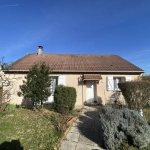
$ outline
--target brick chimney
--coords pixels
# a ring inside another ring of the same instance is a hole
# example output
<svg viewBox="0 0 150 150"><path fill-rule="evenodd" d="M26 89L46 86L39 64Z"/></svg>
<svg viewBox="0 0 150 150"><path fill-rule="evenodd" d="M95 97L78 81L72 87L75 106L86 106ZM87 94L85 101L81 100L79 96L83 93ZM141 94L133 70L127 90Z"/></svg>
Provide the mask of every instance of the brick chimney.
<svg viewBox="0 0 150 150"><path fill-rule="evenodd" d="M38 46L38 55L41 56L42 55L43 47L42 46Z"/></svg>

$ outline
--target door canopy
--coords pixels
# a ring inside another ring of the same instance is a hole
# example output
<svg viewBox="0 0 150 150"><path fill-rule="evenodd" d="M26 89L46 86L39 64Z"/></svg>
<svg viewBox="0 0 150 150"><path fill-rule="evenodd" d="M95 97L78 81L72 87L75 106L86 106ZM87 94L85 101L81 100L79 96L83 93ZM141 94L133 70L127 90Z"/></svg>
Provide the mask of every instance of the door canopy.
<svg viewBox="0 0 150 150"><path fill-rule="evenodd" d="M101 80L102 78L100 74L84 74L83 76L83 80Z"/></svg>

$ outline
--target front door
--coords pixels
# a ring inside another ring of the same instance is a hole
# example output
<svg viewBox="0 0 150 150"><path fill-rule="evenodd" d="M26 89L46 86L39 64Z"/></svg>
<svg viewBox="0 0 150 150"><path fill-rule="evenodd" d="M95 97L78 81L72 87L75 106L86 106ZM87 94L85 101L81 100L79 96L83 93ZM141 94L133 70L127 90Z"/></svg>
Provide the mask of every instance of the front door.
<svg viewBox="0 0 150 150"><path fill-rule="evenodd" d="M94 97L95 99L94 94L94 90L95 82L93 81L86 81L86 102L89 103L93 103L94 101Z"/></svg>

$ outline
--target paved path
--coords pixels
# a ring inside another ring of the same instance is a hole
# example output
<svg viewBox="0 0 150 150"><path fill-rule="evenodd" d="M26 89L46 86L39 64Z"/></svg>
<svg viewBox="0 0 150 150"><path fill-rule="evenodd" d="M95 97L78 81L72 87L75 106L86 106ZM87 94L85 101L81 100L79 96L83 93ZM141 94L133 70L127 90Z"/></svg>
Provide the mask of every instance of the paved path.
<svg viewBox="0 0 150 150"><path fill-rule="evenodd" d="M101 106L84 106L83 110L78 119L74 122L69 131L66 137L63 141L61 145L60 150L101 150L103 149L99 146L102 146L102 140L100 136L100 129L98 128L99 124L98 122L99 116L99 111L101 108Z"/></svg>

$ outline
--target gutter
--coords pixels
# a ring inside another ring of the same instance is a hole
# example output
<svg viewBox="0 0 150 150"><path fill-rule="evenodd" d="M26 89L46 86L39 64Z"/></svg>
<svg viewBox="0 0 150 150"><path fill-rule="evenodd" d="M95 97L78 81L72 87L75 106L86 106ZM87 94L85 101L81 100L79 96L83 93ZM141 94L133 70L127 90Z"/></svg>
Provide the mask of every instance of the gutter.
<svg viewBox="0 0 150 150"><path fill-rule="evenodd" d="M122 73L120 72L127 73L125 72L136 73L144 73L145 71L144 70L140 71L99 71L101 70L97 71L91 71L93 70L89 71L83 71L69 70L54 70L51 72L62 72L60 73L65 72L73 72L82 73L80 72L86 73L91 72L95 73L99 73L103 72L106 73L104 72L111 73L109 72L115 73L113 72L117 73L116 72ZM4 72L27 72L30 70L4 70Z"/></svg>

